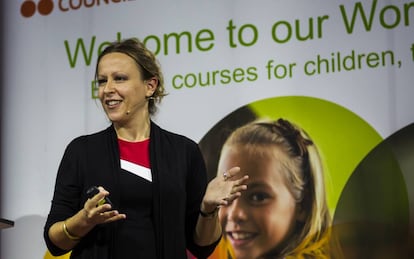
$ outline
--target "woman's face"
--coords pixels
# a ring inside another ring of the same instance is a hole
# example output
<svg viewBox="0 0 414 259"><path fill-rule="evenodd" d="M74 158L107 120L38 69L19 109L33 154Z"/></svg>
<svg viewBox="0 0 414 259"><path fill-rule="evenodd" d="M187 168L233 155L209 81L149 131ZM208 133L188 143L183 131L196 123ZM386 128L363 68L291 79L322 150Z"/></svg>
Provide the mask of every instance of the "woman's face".
<svg viewBox="0 0 414 259"><path fill-rule="evenodd" d="M147 115L148 111L148 104L146 96L151 96L155 89L152 86L152 82L142 80L140 72L137 65L133 59L127 55L122 53L109 53L102 57L98 66L98 75L97 75L99 90L98 94L103 107L108 117L112 122L120 124L126 123L132 119L130 118L138 118L134 115Z"/></svg>
<svg viewBox="0 0 414 259"><path fill-rule="evenodd" d="M219 172L223 172L229 168L235 166L239 166L243 172L249 175L247 190L237 199L227 206L222 207L219 212L220 220L226 235L234 250L236 259L249 259L258 258L271 250L280 244L286 238L293 228L296 217L296 204L293 197L285 184L281 171L280 159L286 159L285 155L278 150L274 151L275 148L259 148L261 155L256 152L251 152L247 153L243 148L237 147L234 148L228 147L223 149L219 164Z"/></svg>

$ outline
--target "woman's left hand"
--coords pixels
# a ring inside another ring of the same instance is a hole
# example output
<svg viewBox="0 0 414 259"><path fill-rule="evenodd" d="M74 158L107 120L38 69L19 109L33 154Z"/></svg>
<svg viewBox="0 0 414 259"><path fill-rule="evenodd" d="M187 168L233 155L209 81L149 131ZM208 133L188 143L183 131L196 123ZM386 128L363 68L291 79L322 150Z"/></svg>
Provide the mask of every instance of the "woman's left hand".
<svg viewBox="0 0 414 259"><path fill-rule="evenodd" d="M232 168L220 174L220 173L213 179L209 183L201 206L201 210L208 213L215 210L218 206L222 206L227 205L236 199L241 196L242 192L246 190L248 186L244 183L248 178L248 174L242 175L240 167L232 167Z"/></svg>

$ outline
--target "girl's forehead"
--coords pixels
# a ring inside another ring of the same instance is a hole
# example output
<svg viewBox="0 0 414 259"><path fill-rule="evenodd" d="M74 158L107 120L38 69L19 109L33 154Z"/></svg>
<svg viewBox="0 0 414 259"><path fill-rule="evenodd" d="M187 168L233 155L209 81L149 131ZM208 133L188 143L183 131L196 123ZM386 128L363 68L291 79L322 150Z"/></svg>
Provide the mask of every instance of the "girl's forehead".
<svg viewBox="0 0 414 259"><path fill-rule="evenodd" d="M235 156L244 156L248 158L251 157L266 159L270 160L274 159L277 160L281 160L288 159L288 156L283 150L280 146L274 144L262 145L264 144L256 145L249 144L247 145L238 144L236 145L228 145L223 148L223 154L227 154Z"/></svg>
<svg viewBox="0 0 414 259"><path fill-rule="evenodd" d="M248 170L250 175L253 177L269 177L277 180L281 180L281 175L285 175L287 158L286 154L283 153L280 148L275 147L270 145L268 146L263 146L251 147L239 146L229 147L223 151L221 161L223 166L240 166L244 170Z"/></svg>
<svg viewBox="0 0 414 259"><path fill-rule="evenodd" d="M290 190L290 194L295 189L296 184L291 180L294 179L300 178L299 170L296 159L291 157L278 145L271 144L269 145L259 145L247 147L240 147L231 151L237 157L237 152L244 155L239 155L238 161L242 170L244 168L249 176L248 182L247 184L251 186L256 183L261 183L261 186L265 186L277 193L281 190Z"/></svg>

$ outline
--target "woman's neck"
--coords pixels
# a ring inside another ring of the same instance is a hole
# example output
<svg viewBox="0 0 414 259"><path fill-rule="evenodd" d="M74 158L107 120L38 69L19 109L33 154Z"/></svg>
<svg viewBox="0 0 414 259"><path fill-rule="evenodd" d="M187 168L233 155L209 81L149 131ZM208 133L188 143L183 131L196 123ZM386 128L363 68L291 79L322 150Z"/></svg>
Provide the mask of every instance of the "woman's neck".
<svg viewBox="0 0 414 259"><path fill-rule="evenodd" d="M133 142L141 141L149 138L150 134L150 120L148 117L147 119L124 125L120 125L114 124L114 125L118 138L128 141Z"/></svg>

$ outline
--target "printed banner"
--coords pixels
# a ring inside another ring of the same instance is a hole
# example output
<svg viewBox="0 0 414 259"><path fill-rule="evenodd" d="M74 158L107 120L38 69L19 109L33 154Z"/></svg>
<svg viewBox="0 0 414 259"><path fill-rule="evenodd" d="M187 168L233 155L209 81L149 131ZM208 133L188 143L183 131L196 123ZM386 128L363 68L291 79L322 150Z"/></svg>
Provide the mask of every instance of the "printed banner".
<svg viewBox="0 0 414 259"><path fill-rule="evenodd" d="M220 165L226 161L226 140L241 127L257 123L277 131L292 123L304 139L309 138L317 152L321 167L317 183L307 184L321 193L312 201L327 208L323 215L331 220L305 223L313 230L318 224L337 240L328 247L339 250L346 258L395 255L403 257L412 251L414 231L414 163L414 117L412 101L414 94L414 1L404 1L314 1L296 0L283 2L268 0L257 2L244 0L232 1L208 1L64 0L20 0L3 2L1 11L5 24L2 40L3 74L2 80L1 193L1 217L13 220L16 226L1 231L1 258L51 258L43 241L43 227L50 205L58 165L67 144L77 136L95 132L109 125L96 94L93 81L97 56L110 42L131 37L140 38L157 56L163 69L167 93L154 120L164 128L187 136L199 143L207 164L210 179L222 171ZM325 241L319 231L308 236L314 243L295 238L296 247L286 247L274 238L280 234L268 232L278 214L277 209L266 215L258 208L248 215L240 209L250 227L237 231L227 226L233 207L220 210L220 219L227 231L211 258L243 258L280 250L301 250L302 245L319 251ZM269 200L269 191L252 189L250 206L262 208L257 199L264 203ZM299 142L309 148L309 141L295 138ZM277 186L270 179L268 189ZM272 160L263 160L260 168Z"/></svg>

